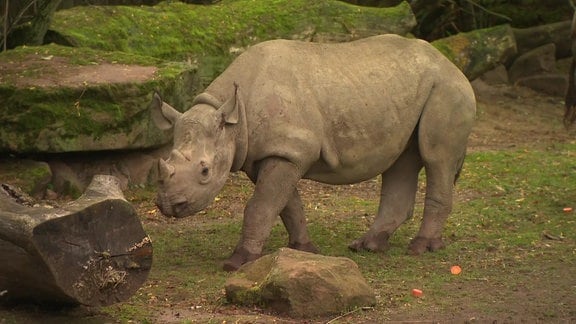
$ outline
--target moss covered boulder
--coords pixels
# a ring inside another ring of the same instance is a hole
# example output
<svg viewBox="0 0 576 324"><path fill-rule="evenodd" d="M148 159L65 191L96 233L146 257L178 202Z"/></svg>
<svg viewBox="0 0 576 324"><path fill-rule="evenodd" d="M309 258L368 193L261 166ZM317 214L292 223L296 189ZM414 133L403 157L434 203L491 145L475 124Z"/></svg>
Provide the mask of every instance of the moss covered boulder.
<svg viewBox="0 0 576 324"><path fill-rule="evenodd" d="M281 38L320 41L346 41L384 33L392 33L405 35L415 26L416 21L408 3L404 2L394 8L372 8L356 6L334 0L283 0L265 1L243 0L222 0L217 4L209 6L193 5L175 1L166 1L152 7L104 6L83 6L57 12L51 25L56 40L75 46L79 46L110 51L122 51L173 60L184 60L191 57L228 55L248 46L270 39Z"/></svg>
<svg viewBox="0 0 576 324"><path fill-rule="evenodd" d="M163 145L171 140L171 134L156 128L150 120L148 106L153 92L158 91L164 95L164 99L177 107L187 107L195 92L196 67L183 63L170 63L159 59L118 52L104 52L83 48L74 48L52 45L39 47L23 47L0 54L0 136L0 153L49 153L149 148Z"/></svg>
<svg viewBox="0 0 576 324"><path fill-rule="evenodd" d="M513 30L509 25L501 25L495 27L480 29L465 33L461 33L434 41L431 44L439 50L450 60L471 80L475 79L484 73L491 70L497 66L508 61L517 54L517 48Z"/></svg>

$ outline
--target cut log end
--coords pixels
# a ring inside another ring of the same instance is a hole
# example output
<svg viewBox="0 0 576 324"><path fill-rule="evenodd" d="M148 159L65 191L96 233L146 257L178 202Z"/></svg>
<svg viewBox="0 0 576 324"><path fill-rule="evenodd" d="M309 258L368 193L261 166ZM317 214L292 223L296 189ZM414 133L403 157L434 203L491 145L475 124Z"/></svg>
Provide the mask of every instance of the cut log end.
<svg viewBox="0 0 576 324"><path fill-rule="evenodd" d="M99 252L95 251L84 264L80 265L77 274L76 278L59 278L64 282L69 291L68 294L73 295L78 302L85 305L96 306L104 306L126 300L136 292L146 280L151 265L152 257L152 248L150 240L147 236L141 241L133 245L124 255L114 255L107 251Z"/></svg>
<svg viewBox="0 0 576 324"><path fill-rule="evenodd" d="M30 224L22 235L14 235L19 241L8 241L0 236L0 288L1 296L0 301L25 299L60 304L81 304L91 306L104 306L126 300L136 292L146 280L152 263L152 244L142 227L136 212L131 204L126 201L117 187L119 182L108 179L99 178L90 185L91 190L87 190L83 196L60 209L32 208L19 208L17 213L0 210L0 223L7 214L13 219L15 214L19 217L29 219L23 224ZM111 192L111 197L104 196L105 192ZM25 244L21 244L22 238L26 239Z"/></svg>

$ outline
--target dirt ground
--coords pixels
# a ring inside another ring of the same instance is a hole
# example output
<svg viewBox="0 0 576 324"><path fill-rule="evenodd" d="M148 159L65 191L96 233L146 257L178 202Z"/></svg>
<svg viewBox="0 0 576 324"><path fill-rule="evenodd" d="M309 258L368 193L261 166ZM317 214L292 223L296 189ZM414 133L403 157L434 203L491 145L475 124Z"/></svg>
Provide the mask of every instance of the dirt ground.
<svg viewBox="0 0 576 324"><path fill-rule="evenodd" d="M158 69L152 66L144 66L102 62L98 64L88 65L79 65L70 63L70 59L65 57L50 55L46 53L36 53L27 55L16 62L7 60L0 61L0 83L10 84L19 87L75 87L82 88L89 85L144 81L153 78Z"/></svg>
<svg viewBox="0 0 576 324"><path fill-rule="evenodd" d="M574 142L576 138L575 130L567 131L562 124L563 106L562 98L543 95L527 89L507 85L489 86L480 82L475 82L478 104L477 122L470 140L469 151L506 150L529 146L544 146L559 143ZM527 307L538 307L538 298L551 298L548 287L524 296L521 291L509 298L532 300L527 304L520 302L499 306L503 313L510 313L512 317L504 318L501 322L514 322L517 317L513 315L528 312ZM174 309L169 313L159 314L157 322L173 322L186 318L191 321L203 322L213 318L210 314L203 314L197 311L191 312L184 309ZM235 316L238 322L271 322L300 323L291 320L263 315L246 314L244 310L228 309L229 313ZM306 195L315 195L332 190L341 190L334 187L306 182L301 186ZM58 323L71 321L69 317L51 316L45 317L35 312L34 315L22 321L31 323L42 322ZM378 185L374 182L366 182L359 185L347 188L346 190L355 190L354 194L358 196L374 195L375 190L367 190ZM495 293L482 282L477 282L473 288L478 293ZM575 269L560 269L559 276L574 276ZM0 310L0 323L11 323L2 317L8 310ZM395 322L402 322L402 318L389 315L390 319ZM73 78L58 77L53 80L67 80L73 83ZM444 321L449 322L455 320L448 315L443 315ZM109 322L109 320L96 317L93 322ZM556 296L560 299L566 298L570 301L574 300L573 296ZM228 208L242 208L240 202ZM110 66L111 71L117 72L118 67ZM0 82L2 75L8 75L0 68ZM572 316L576 316L576 305L574 305ZM468 322L473 322L477 319L471 317ZM422 314L421 318L428 318L427 314ZM92 320L79 320L85 322L92 322ZM574 294L575 285L570 291ZM110 81L104 78L103 82ZM147 209L151 206L142 206ZM191 315L191 318L183 315ZM176 313L181 315L175 317Z"/></svg>
<svg viewBox="0 0 576 324"><path fill-rule="evenodd" d="M541 94L527 88L504 85L488 85L481 81L473 81L478 102L477 121L469 142L469 151L490 150L503 150L528 145L546 145L552 143L565 143L576 139L574 129L566 130L562 123L562 117L564 112L563 103L563 98L550 96Z"/></svg>

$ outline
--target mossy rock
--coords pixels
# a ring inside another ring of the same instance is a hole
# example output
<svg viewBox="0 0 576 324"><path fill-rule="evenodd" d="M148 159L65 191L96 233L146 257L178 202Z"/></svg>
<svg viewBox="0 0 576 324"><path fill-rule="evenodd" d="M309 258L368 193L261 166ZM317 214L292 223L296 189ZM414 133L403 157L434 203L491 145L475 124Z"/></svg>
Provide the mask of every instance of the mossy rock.
<svg viewBox="0 0 576 324"><path fill-rule="evenodd" d="M186 4L178 1L167 1L151 7L105 6L83 6L56 12L50 28L58 37L53 38L73 46L79 46L110 51L121 51L172 60L183 60L205 56L228 56L246 47L265 40L280 38L314 40L325 40L330 37L340 41L356 39L377 34L392 33L406 35L415 26L416 21L408 3L404 2L394 8L375 8L361 7L334 0L276 0L264 1L242 0L222 0L217 5L206 6Z"/></svg>
<svg viewBox="0 0 576 324"><path fill-rule="evenodd" d="M52 173L48 163L25 159L5 158L0 160L0 183L17 187L27 194L39 199L44 198L44 194L50 183L52 178Z"/></svg>
<svg viewBox="0 0 576 324"><path fill-rule="evenodd" d="M507 61L517 53L516 42L512 28L508 25L501 25L494 27L481 29L444 38L434 41L431 44L441 52L459 68L466 75L469 80L473 80L486 72Z"/></svg>
<svg viewBox="0 0 576 324"><path fill-rule="evenodd" d="M22 47L0 54L0 104L3 108L0 112L0 152L35 153L48 153L148 148L163 145L171 140L170 132L158 130L151 121L148 107L153 91L161 92L166 102L183 109L188 107L198 85L196 69L193 65L184 63L173 63L154 58L118 52L105 52L84 48L75 48L50 45L39 47Z"/></svg>

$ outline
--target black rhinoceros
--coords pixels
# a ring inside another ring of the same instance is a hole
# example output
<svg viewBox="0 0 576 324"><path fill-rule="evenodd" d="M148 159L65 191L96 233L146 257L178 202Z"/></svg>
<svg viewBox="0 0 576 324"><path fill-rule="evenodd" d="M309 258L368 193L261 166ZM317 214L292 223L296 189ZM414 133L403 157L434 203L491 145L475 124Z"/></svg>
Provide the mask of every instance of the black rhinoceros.
<svg viewBox="0 0 576 324"><path fill-rule="evenodd" d="M155 95L153 116L160 128L174 127L174 145L169 159L159 161L160 180L157 204L163 214L178 217L192 215L209 205L224 185L229 173L243 170L255 184L255 190L245 207L241 239L232 255L224 264L225 270L235 270L243 264L259 257L276 218L279 214L289 234L289 247L312 252L317 251L307 232L303 207L297 188L298 181L303 178L330 184L351 184L382 175L381 201L375 221L366 234L350 244L352 250L385 250L390 236L412 213L420 170L425 167L427 181L423 220L418 235L410 242L409 251L417 254L442 248L442 228L451 210L453 186L464 161L467 142L475 117L475 98L468 80L452 63L427 42L393 35L382 35L347 43L323 44L284 40L267 41L252 47L242 54L194 100L193 106L182 115Z"/></svg>

